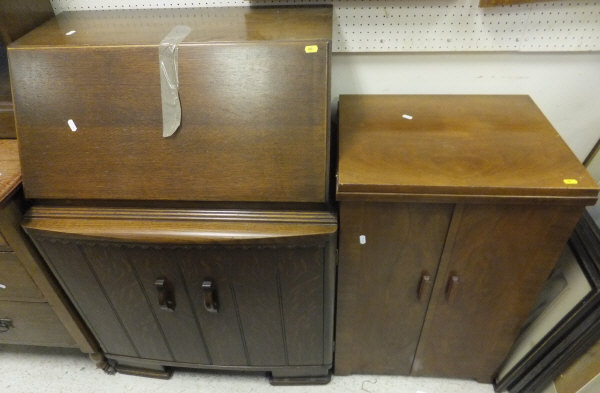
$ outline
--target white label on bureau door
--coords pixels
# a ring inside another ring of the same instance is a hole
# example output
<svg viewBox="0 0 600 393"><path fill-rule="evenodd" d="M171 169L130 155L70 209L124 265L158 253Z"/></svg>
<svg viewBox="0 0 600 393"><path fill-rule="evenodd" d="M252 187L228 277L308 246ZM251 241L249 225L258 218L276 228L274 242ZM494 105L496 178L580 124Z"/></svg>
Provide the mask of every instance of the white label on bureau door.
<svg viewBox="0 0 600 393"><path fill-rule="evenodd" d="M73 132L77 131L77 127L73 120L71 119L70 118L67 122L69 127L70 127L71 131Z"/></svg>

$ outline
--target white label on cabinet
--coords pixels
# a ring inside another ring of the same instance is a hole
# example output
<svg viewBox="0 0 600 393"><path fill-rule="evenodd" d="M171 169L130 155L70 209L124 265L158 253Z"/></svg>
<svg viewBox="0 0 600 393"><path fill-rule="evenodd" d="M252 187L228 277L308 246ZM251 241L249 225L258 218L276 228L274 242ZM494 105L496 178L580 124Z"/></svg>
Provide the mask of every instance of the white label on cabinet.
<svg viewBox="0 0 600 393"><path fill-rule="evenodd" d="M407 114L403 114L402 117L405 119L412 120L413 118L413 116Z"/></svg>
<svg viewBox="0 0 600 393"><path fill-rule="evenodd" d="M0 284L0 289L6 289L6 285L2 284Z"/></svg>
<svg viewBox="0 0 600 393"><path fill-rule="evenodd" d="M77 131L77 127L73 120L71 119L70 118L67 122L69 127L70 127L71 131L73 132Z"/></svg>
<svg viewBox="0 0 600 393"><path fill-rule="evenodd" d="M367 244L366 243L366 236L364 235L360 235L359 237L359 241L361 245Z"/></svg>

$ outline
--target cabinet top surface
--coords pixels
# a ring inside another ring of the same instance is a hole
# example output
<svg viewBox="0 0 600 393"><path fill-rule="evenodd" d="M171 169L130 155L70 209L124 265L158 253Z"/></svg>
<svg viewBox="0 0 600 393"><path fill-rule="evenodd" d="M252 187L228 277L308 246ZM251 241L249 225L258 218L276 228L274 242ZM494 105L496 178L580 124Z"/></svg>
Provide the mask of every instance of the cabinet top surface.
<svg viewBox="0 0 600 393"><path fill-rule="evenodd" d="M186 25L192 29L182 43L225 43L230 42L331 40L332 30L332 8L328 6L315 6L311 7L229 7L221 8L132 10L63 12L10 45L12 49L39 47L134 46L157 46L176 25Z"/></svg>
<svg viewBox="0 0 600 393"><path fill-rule="evenodd" d="M4 201L21 183L21 171L19 159L17 141L10 139L4 140L0 138L0 203Z"/></svg>
<svg viewBox="0 0 600 393"><path fill-rule="evenodd" d="M338 199L388 199L424 196L453 199L528 198L546 200L577 200L592 204L598 194L598 186L529 96L508 96L380 95L340 95L339 108L339 162L337 192Z"/></svg>

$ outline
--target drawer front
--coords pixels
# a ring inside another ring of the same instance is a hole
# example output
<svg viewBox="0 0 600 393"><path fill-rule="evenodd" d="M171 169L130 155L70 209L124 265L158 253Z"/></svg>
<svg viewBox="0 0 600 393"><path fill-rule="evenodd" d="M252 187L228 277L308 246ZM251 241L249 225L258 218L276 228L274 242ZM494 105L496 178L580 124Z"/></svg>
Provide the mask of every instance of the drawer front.
<svg viewBox="0 0 600 393"><path fill-rule="evenodd" d="M162 138L161 95L157 47L128 47L77 49L14 50L10 54L16 114L19 136L24 188L28 198L112 199L236 201L321 202L327 200L328 179L329 45L327 41L236 44L182 45L179 51L179 74L182 121L180 129L170 138ZM306 53L306 45L316 45L319 50ZM78 129L71 131L67 121L72 119Z"/></svg>
<svg viewBox="0 0 600 393"><path fill-rule="evenodd" d="M31 278L14 253L10 252L0 252L0 299L5 300L15 300L44 301L43 295Z"/></svg>
<svg viewBox="0 0 600 393"><path fill-rule="evenodd" d="M61 323L49 305L45 303L32 303L22 302L0 301L0 343L9 344L37 345L46 346L71 347L76 347L75 343Z"/></svg>
<svg viewBox="0 0 600 393"><path fill-rule="evenodd" d="M324 297L325 275L326 253L324 247L280 248L173 248L158 246L140 247L93 243L72 243L51 241L38 238L37 242L46 258L63 280L74 301L107 353L167 361L211 365L245 366L322 365L326 359L324 343L331 340L323 326L327 309Z"/></svg>

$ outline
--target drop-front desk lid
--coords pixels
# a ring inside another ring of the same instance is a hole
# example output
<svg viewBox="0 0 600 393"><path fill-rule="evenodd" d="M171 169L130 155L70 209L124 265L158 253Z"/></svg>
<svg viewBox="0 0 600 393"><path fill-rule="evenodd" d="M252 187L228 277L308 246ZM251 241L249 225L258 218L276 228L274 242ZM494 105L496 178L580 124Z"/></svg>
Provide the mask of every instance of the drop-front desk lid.
<svg viewBox="0 0 600 393"><path fill-rule="evenodd" d="M482 202L487 200L572 202L592 204L597 200L598 186L529 96L434 95L343 95L339 102L339 159L337 189L337 200L376 200L463 201Z"/></svg>
<svg viewBox="0 0 600 393"><path fill-rule="evenodd" d="M318 7L258 7L163 10L100 11L63 13L11 44L8 50L25 196L30 199L117 200L322 203L329 201L329 72L332 10L330 6Z"/></svg>

